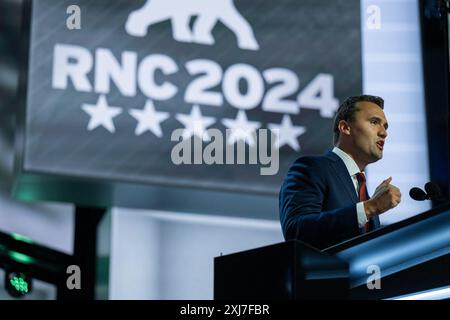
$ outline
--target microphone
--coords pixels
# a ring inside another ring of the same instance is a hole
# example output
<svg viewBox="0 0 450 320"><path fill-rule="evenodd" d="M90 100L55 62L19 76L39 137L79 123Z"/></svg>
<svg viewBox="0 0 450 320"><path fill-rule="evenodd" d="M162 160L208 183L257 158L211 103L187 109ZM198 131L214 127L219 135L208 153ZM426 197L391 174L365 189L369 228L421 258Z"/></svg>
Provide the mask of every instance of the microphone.
<svg viewBox="0 0 450 320"><path fill-rule="evenodd" d="M414 188L410 189L409 194L412 199L419 201L427 200L429 199L427 194L421 189L417 187L412 187Z"/></svg>
<svg viewBox="0 0 450 320"><path fill-rule="evenodd" d="M432 182L429 182L425 184L425 190L431 200L438 200L442 198L442 194L440 188L437 184Z"/></svg>
<svg viewBox="0 0 450 320"><path fill-rule="evenodd" d="M428 200L443 200L443 197L439 186L435 183L431 182L427 182L424 187L425 191L417 187L413 187L409 192L410 197L415 200L419 201Z"/></svg>

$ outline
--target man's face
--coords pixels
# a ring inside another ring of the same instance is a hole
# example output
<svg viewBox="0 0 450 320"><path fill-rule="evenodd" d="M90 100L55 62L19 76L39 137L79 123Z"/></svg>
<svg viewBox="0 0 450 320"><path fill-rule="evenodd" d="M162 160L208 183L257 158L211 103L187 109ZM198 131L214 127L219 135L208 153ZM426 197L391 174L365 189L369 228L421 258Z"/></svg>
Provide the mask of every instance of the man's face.
<svg viewBox="0 0 450 320"><path fill-rule="evenodd" d="M356 104L359 110L356 112L354 122L349 122L350 128L350 136L351 136L356 157L363 162L367 164L375 162L382 158L384 145L385 140L387 136L387 132L388 124L384 113L382 109L374 103L361 101Z"/></svg>

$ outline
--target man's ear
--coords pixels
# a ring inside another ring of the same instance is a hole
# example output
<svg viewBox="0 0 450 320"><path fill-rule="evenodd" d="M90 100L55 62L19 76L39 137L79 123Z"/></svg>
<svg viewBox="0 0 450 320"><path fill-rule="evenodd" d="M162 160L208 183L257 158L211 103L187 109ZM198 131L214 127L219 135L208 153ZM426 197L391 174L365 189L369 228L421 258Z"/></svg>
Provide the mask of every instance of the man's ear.
<svg viewBox="0 0 450 320"><path fill-rule="evenodd" d="M350 126L347 121L343 120L339 120L341 121L338 124L338 128L340 132L341 135L350 135L350 130L351 130Z"/></svg>

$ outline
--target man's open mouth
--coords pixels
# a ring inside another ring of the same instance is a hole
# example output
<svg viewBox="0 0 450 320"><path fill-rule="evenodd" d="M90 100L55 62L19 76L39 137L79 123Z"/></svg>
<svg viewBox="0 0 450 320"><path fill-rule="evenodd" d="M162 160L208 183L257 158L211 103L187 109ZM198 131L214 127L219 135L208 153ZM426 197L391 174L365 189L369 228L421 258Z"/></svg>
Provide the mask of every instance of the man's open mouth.
<svg viewBox="0 0 450 320"><path fill-rule="evenodd" d="M379 149L382 150L383 150L384 146L384 141L379 141L376 143Z"/></svg>

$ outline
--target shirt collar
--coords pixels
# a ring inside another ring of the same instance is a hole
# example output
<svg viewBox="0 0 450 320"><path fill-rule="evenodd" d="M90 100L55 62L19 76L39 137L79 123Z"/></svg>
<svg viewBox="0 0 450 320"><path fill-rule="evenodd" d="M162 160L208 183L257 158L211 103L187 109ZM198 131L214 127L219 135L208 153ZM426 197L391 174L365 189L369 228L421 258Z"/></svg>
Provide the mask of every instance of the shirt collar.
<svg viewBox="0 0 450 320"><path fill-rule="evenodd" d="M361 172L359 168L353 158L348 154L339 148L338 147L334 147L332 151L333 152L342 159L350 175L350 176L354 176L356 173Z"/></svg>

